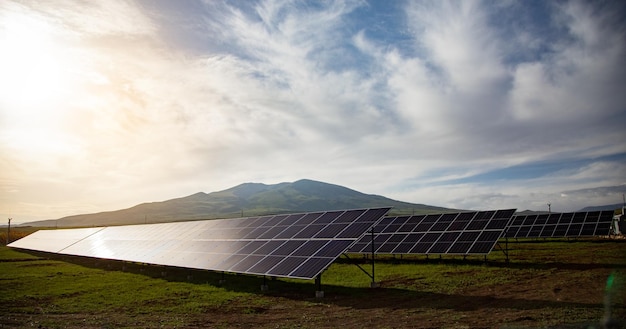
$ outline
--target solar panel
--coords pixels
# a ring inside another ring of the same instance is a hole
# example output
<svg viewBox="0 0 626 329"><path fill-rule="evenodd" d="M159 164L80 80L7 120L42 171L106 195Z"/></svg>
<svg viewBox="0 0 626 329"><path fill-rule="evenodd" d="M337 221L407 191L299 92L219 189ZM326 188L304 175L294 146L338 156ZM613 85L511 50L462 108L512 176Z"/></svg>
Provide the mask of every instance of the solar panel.
<svg viewBox="0 0 626 329"><path fill-rule="evenodd" d="M515 212L515 209L480 211L453 213L390 217L385 217L374 228L374 252L378 254L456 254L460 255L477 254L488 254L497 243ZM348 251L352 253L372 253L372 248L371 236L365 235Z"/></svg>
<svg viewBox="0 0 626 329"><path fill-rule="evenodd" d="M513 219L507 229L506 236L512 238L542 238L583 237L602 236L609 235L613 218L613 211L594 211L592 212L554 213L544 214L522 215L514 216Z"/></svg>
<svg viewBox="0 0 626 329"><path fill-rule="evenodd" d="M18 248L35 250L54 253L58 252L64 248L77 242L103 229L100 227L98 228L64 229L60 230L39 230L29 235L27 239L22 238L11 243L7 246Z"/></svg>
<svg viewBox="0 0 626 329"><path fill-rule="evenodd" d="M244 218L108 227L39 231L8 245L12 247L64 254L189 268L272 276L310 279L317 276L362 236L388 212L390 208L373 208Z"/></svg>

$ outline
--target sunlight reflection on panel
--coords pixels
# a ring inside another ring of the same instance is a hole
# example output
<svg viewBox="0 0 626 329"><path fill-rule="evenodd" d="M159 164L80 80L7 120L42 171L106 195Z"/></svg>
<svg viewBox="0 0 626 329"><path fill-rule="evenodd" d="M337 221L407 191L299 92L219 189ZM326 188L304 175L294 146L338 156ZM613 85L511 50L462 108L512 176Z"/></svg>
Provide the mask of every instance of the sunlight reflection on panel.
<svg viewBox="0 0 626 329"><path fill-rule="evenodd" d="M276 215L245 218L122 226L87 229L39 231L23 238L10 245L12 247L71 255L219 271L309 279L313 278L319 274L361 237L388 212L390 208L343 210L290 215Z"/></svg>

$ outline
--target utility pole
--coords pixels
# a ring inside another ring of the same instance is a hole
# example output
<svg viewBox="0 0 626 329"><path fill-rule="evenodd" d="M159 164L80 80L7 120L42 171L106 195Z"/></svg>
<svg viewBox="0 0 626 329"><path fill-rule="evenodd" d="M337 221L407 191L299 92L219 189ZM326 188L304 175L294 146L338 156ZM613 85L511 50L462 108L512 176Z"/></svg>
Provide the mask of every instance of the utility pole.
<svg viewBox="0 0 626 329"><path fill-rule="evenodd" d="M7 236L6 242L7 246L10 242L10 227L12 218L8 218Z"/></svg>
<svg viewBox="0 0 626 329"><path fill-rule="evenodd" d="M551 203L547 203L548 209L548 213L551 213Z"/></svg>

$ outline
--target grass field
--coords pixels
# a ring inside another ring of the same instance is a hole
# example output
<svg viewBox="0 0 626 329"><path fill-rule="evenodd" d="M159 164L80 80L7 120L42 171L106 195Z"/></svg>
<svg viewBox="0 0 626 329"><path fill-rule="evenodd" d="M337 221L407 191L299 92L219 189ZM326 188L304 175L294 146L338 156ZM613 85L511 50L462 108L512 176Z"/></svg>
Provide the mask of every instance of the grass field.
<svg viewBox="0 0 626 329"><path fill-rule="evenodd" d="M548 327L571 328L599 328L607 313L617 320L618 326L624 327L626 316L626 241L568 241L529 241L522 243L509 243L509 264L502 252L493 251L485 263L482 257L464 259L451 257L383 257L376 262L376 279L380 288L370 288L371 279L353 264L357 262L368 271L371 265L359 257L350 261L342 257L321 276L325 298L315 298L315 282L305 280L267 279L268 291L262 292L260 288L264 281L262 277L218 273L90 259L33 254L0 247L0 328L337 328L407 328L539 328Z"/></svg>

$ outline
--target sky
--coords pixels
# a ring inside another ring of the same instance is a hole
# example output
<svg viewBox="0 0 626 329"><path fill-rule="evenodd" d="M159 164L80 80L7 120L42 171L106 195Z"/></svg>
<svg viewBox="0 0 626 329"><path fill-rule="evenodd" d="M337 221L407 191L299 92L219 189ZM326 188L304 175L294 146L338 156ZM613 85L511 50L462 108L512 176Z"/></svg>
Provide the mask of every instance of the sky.
<svg viewBox="0 0 626 329"><path fill-rule="evenodd" d="M480 210L510 208L555 211L575 211L584 207L622 203L626 186L626 4L622 1L242 1L137 1L0 1L0 215L17 223L126 208L143 203L223 190L247 182L271 184L311 179L408 202L455 208Z"/></svg>

